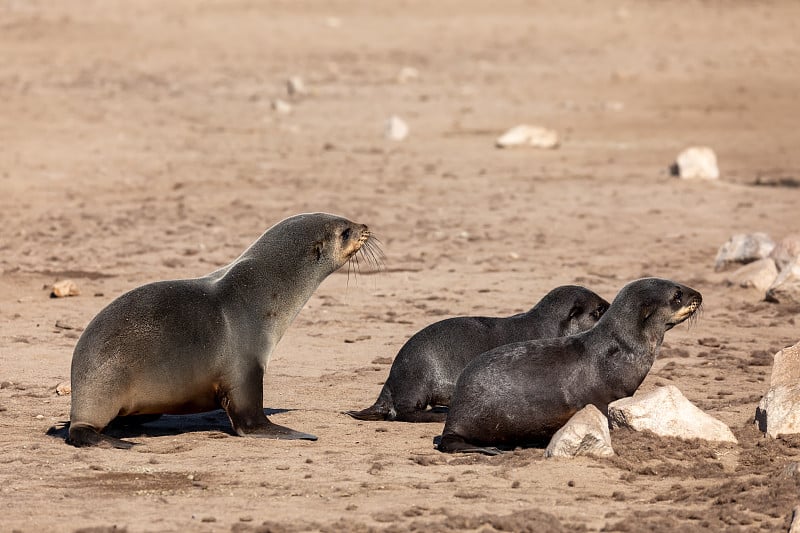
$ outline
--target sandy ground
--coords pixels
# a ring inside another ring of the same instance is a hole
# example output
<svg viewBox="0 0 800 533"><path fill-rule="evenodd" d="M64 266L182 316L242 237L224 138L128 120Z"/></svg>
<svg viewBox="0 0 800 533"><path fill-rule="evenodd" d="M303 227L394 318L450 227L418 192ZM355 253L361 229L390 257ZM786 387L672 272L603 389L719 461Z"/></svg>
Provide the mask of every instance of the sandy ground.
<svg viewBox="0 0 800 533"><path fill-rule="evenodd" d="M60 2L0 0L0 494L0 529L42 532L95 527L133 531L497 531L606 531L786 530L800 484L785 468L800 459L800 439L767 440L753 429L754 409L766 386L774 351L798 342L798 308L760 301L759 295L725 285L725 274L712 272L715 250L734 232L765 231L777 239L800 229L800 189L754 186L756 180L800 175L800 4L791 1L495 2L111 1ZM339 413L373 403L396 352L417 329L445 317L464 314L505 315L527 309L557 284L582 283L610 300L627 281L646 275L674 278L703 292L706 310L695 326L670 330L660 356L641 390L674 383L696 404L730 425L741 442L733 447L614 432L615 459L544 460L540 449L521 450L499 457L444 456L431 445L440 424L361 423ZM336 272L321 285L278 346L265 378L265 404L276 422L319 435L317 443L235 438L223 414L169 417L126 435L134 450L75 449L44 432L69 416L69 396L57 396L55 385L68 379L72 349L83 328L100 309L121 293L152 280L200 276L232 260L264 230L289 214L327 210L370 225L385 245L386 271L351 277ZM670 179L666 168L681 149L696 143L716 149L723 176L718 184ZM520 121L554 127L564 136L559 150L497 150L493 138ZM304 77L310 94L292 100L292 114L275 113L270 101L286 97L285 80L294 74ZM405 118L412 132L403 143L383 139L384 122L393 113ZM50 300L48 286L67 277L79 283L81 296ZM396 76L404 65L419 69L419 79L400 84Z"/></svg>

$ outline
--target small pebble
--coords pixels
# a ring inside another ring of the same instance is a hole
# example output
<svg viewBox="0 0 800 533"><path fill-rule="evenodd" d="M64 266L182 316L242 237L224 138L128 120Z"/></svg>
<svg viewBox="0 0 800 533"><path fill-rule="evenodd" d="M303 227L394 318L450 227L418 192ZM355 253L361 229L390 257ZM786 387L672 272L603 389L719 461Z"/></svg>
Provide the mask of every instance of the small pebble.
<svg viewBox="0 0 800 533"><path fill-rule="evenodd" d="M292 106L287 102L283 100L279 99L272 100L271 106L274 111L280 114L290 114L292 111Z"/></svg>
<svg viewBox="0 0 800 533"><path fill-rule="evenodd" d="M287 92L290 97L303 95L307 94L307 90L304 81L301 77L297 76L292 76L287 81Z"/></svg>
<svg viewBox="0 0 800 533"><path fill-rule="evenodd" d="M409 135L409 128L406 122L397 116L393 115L387 121L385 129L385 137L390 140L397 141L402 141Z"/></svg>
<svg viewBox="0 0 800 533"><path fill-rule="evenodd" d="M77 284L71 280L62 280L53 284L51 292L51 298L59 298L79 295L80 291Z"/></svg>
<svg viewBox="0 0 800 533"><path fill-rule="evenodd" d="M37 414L35 418L38 420L41 420L45 418L43 415L39 414L38 416Z"/></svg>

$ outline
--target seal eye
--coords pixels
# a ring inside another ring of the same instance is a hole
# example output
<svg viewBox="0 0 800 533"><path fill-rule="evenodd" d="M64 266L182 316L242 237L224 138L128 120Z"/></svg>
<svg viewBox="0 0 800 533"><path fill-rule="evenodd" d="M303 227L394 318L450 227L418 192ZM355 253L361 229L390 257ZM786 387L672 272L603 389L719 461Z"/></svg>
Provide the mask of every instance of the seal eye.
<svg viewBox="0 0 800 533"><path fill-rule="evenodd" d="M347 228L341 233L341 237L343 241L349 240L351 232L350 228Z"/></svg>
<svg viewBox="0 0 800 533"><path fill-rule="evenodd" d="M680 303L683 295L682 291L679 289L678 288L673 298L674 301Z"/></svg>

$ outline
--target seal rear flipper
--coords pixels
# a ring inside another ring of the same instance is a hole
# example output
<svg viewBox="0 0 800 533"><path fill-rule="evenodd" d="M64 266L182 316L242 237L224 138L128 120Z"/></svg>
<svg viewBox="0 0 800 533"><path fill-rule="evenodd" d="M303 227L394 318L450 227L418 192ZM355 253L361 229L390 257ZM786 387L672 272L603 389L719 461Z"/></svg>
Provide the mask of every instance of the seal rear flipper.
<svg viewBox="0 0 800 533"><path fill-rule="evenodd" d="M376 403L370 407L360 411L345 411L344 413L356 419L368 421L388 420L389 410L385 405Z"/></svg>
<svg viewBox="0 0 800 533"><path fill-rule="evenodd" d="M481 447L467 442L460 436L452 434L448 434L434 439L435 445L438 439L438 450L445 453L479 453L491 456L499 455L506 452L494 447Z"/></svg>
<svg viewBox="0 0 800 533"><path fill-rule="evenodd" d="M130 449L135 445L129 442L102 434L92 427L84 425L70 425L66 442L71 445L77 447L97 446L106 447L111 447L119 449Z"/></svg>

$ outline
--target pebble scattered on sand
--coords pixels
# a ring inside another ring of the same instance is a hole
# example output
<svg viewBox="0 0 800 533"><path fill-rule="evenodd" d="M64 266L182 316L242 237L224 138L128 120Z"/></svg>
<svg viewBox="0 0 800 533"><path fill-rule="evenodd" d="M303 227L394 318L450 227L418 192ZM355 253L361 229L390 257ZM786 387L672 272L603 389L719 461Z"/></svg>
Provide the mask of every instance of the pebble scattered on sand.
<svg viewBox="0 0 800 533"><path fill-rule="evenodd" d="M60 396L64 396L71 395L71 382L61 382L56 387L56 393Z"/></svg>
<svg viewBox="0 0 800 533"><path fill-rule="evenodd" d="M74 296L80 295L80 291L76 282L72 280L62 280L53 284L51 292L51 297L58 298Z"/></svg>
<svg viewBox="0 0 800 533"><path fill-rule="evenodd" d="M526 146L545 149L552 149L558 147L560 141L558 133L554 130L539 126L523 125L519 125L507 131L497 139L495 143L498 148L508 148L522 146Z"/></svg>
<svg viewBox="0 0 800 533"><path fill-rule="evenodd" d="M292 106L287 102L280 99L276 99L271 102L271 106L273 110L277 113L282 114L288 114L292 112Z"/></svg>
<svg viewBox="0 0 800 533"><path fill-rule="evenodd" d="M385 128L385 137L390 140L397 141L402 141L409 135L409 128L406 122L398 116L394 115L388 119Z"/></svg>
<svg viewBox="0 0 800 533"><path fill-rule="evenodd" d="M672 174L684 179L700 179L713 180L718 179L720 175L718 167L716 154L710 147L690 147L682 151L677 157L676 161L672 167Z"/></svg>
<svg viewBox="0 0 800 533"><path fill-rule="evenodd" d="M307 89L304 81L301 77L297 76L291 76L287 81L287 92L290 97L301 96L307 94Z"/></svg>

